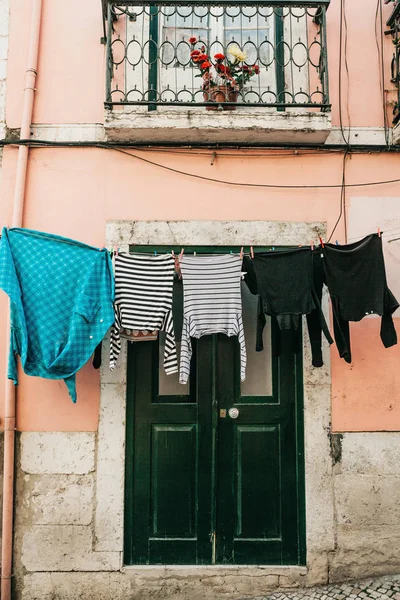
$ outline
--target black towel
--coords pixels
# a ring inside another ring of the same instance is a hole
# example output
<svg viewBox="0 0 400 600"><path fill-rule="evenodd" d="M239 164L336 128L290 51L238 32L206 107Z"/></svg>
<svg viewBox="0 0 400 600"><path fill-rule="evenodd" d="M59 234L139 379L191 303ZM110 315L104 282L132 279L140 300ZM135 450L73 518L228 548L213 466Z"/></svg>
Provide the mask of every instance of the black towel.
<svg viewBox="0 0 400 600"><path fill-rule="evenodd" d="M276 319L280 330L290 330L294 333L293 337L294 351L298 351L298 337L295 333L300 327L302 315L307 315L307 321L312 352L312 361L314 366L319 367L323 365L321 343L321 332L323 331L329 343L333 342L321 308L321 303L324 274L319 251L306 247L261 253L256 253L253 260L248 257L244 257L243 269L246 273L245 280L252 294L259 293L257 329L257 345L256 350L262 350L262 333L265 323L265 313Z"/></svg>
<svg viewBox="0 0 400 600"><path fill-rule="evenodd" d="M359 321L366 315L375 314L382 317L380 336L385 347L391 347L397 343L397 336L393 321L392 315L399 306L399 304L387 285L386 275L381 236L377 234L372 234L354 243L341 246L332 244L325 244L323 251L323 261L327 285L331 296L335 339L340 356L350 363L351 355L349 321Z"/></svg>

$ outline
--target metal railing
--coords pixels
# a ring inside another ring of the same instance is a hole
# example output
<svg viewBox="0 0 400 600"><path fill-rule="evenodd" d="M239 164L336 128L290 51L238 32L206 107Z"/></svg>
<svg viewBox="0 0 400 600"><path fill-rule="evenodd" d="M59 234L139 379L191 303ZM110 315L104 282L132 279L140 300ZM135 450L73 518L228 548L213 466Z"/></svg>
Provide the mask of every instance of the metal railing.
<svg viewBox="0 0 400 600"><path fill-rule="evenodd" d="M129 105L142 106L154 111L160 106L191 107L204 106L209 110L233 110L237 107L270 107L280 110L292 109L329 111L328 71L326 37L326 12L330 0L266 0L255 2L251 0L188 0L168 0L146 3L133 0L122 2L103 0L106 50L106 106Z"/></svg>
<svg viewBox="0 0 400 600"><path fill-rule="evenodd" d="M389 29L387 33L391 34L394 46L393 55L391 65L391 82L394 83L397 89L397 98L393 107L393 124L396 125L400 120L400 3L396 3L392 13L387 23Z"/></svg>

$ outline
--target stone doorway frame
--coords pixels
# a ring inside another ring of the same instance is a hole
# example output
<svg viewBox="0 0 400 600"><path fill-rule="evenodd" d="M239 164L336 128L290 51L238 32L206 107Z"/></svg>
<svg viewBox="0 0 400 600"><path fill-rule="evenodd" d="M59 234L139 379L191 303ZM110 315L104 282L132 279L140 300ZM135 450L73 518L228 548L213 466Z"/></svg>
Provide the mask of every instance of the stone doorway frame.
<svg viewBox="0 0 400 600"><path fill-rule="evenodd" d="M282 585L309 585L328 582L328 554L335 549L333 468L330 450L331 390L330 358L327 342L323 343L324 368L312 368L307 329L303 328L304 437L305 453L306 527L307 567L232 566L183 567L179 566L120 567L132 576L137 575L144 585L147 572L152 579L165 573L193 578L193 583L198 583L210 569L217 575L231 574L241 580L245 574L272 576ZM126 361L127 349L124 341L117 367L111 372L108 365L108 343L104 345L104 357L101 372L101 388L98 435L96 453L97 459L94 537L94 551L119 552L123 555L125 439L125 419L127 368ZM247 246L299 245L326 235L326 224L321 222L237 221L220 221L195 220L191 221L112 221L107 223L106 236L107 247L116 246L122 251L128 251L130 245L167 245L183 247L187 245L210 246ZM328 312L327 297L324 293L323 303L324 313Z"/></svg>

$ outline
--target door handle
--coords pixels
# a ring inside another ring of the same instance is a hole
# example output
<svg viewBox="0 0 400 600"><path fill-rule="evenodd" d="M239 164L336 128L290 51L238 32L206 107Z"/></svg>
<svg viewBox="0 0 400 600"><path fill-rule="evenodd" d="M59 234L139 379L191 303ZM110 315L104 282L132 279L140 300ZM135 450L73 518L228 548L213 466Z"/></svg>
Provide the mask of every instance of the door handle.
<svg viewBox="0 0 400 600"><path fill-rule="evenodd" d="M231 418L234 419L238 418L239 414L239 410L235 407L233 407L229 409L228 413Z"/></svg>

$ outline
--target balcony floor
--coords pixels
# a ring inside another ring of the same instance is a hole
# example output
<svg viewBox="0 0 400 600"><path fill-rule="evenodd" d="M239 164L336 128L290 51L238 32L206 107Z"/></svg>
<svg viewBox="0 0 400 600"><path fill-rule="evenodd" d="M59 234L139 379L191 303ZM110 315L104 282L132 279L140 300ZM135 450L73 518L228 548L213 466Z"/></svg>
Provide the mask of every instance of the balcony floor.
<svg viewBox="0 0 400 600"><path fill-rule="evenodd" d="M238 106L236 111L209 111L201 107L186 109L182 107L160 107L155 111L148 111L147 107L129 106L117 107L111 109L105 108L105 131L108 140L147 144L170 143L190 144L198 142L207 143L258 144L324 144L332 128L330 112L313 112L295 108L288 109L284 112L279 112L275 109Z"/></svg>

